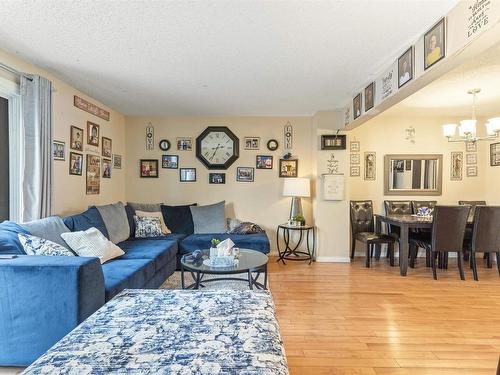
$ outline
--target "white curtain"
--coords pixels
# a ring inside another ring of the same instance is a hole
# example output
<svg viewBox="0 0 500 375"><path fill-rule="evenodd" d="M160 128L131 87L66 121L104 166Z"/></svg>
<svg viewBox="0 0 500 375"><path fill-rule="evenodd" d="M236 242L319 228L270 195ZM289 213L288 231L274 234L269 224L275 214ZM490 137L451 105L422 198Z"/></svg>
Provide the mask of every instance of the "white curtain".
<svg viewBox="0 0 500 375"><path fill-rule="evenodd" d="M22 184L22 221L25 222L50 216L51 212L52 150L52 83L43 77L33 75L28 77L21 75L21 105L22 111L23 133Z"/></svg>

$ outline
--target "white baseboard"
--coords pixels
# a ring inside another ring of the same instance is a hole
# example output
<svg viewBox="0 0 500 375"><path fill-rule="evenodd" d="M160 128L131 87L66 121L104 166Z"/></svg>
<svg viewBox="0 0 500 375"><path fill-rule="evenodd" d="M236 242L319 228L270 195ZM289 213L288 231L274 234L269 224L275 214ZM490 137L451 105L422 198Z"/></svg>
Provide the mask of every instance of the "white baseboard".
<svg viewBox="0 0 500 375"><path fill-rule="evenodd" d="M335 256L329 257L327 256L323 257L319 256L321 257L317 257L316 262L325 263L350 263L350 258L348 257L341 257Z"/></svg>

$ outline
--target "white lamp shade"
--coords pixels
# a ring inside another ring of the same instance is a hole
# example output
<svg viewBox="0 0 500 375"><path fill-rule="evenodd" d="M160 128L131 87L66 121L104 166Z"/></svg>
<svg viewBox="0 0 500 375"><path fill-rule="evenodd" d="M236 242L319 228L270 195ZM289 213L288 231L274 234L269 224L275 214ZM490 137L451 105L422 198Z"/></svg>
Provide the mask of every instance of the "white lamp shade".
<svg viewBox="0 0 500 375"><path fill-rule="evenodd" d="M495 133L500 131L500 117L495 117L497 118L493 118L489 119L487 124L486 125L488 135L495 135Z"/></svg>
<svg viewBox="0 0 500 375"><path fill-rule="evenodd" d="M476 120L461 120L460 123L459 130L460 136L464 136L468 134L475 135L476 133Z"/></svg>
<svg viewBox="0 0 500 375"><path fill-rule="evenodd" d="M306 178L285 178L283 188L283 196L298 197L310 197L310 180Z"/></svg>
<svg viewBox="0 0 500 375"><path fill-rule="evenodd" d="M447 124L443 125L443 135L446 137L452 137L455 135L456 129L456 124Z"/></svg>

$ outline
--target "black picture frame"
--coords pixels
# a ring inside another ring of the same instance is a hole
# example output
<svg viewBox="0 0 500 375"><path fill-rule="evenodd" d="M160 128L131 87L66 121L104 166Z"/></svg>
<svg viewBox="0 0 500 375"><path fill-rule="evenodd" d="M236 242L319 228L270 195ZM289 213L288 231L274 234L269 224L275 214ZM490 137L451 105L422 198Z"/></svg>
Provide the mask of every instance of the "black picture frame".
<svg viewBox="0 0 500 375"><path fill-rule="evenodd" d="M359 93L353 98L353 118L354 120L361 116L362 112L362 107L361 109L362 101L361 103L362 95L363 94Z"/></svg>
<svg viewBox="0 0 500 375"><path fill-rule="evenodd" d="M275 151L277 150L279 146L279 142L275 139L269 139L267 143L267 147L269 151Z"/></svg>
<svg viewBox="0 0 500 375"><path fill-rule="evenodd" d="M398 88L402 87L412 80L414 76L414 59L413 46L410 46L398 59ZM406 78L406 73L408 73L408 78ZM404 66L406 61L406 67Z"/></svg>
<svg viewBox="0 0 500 375"><path fill-rule="evenodd" d="M255 168L251 167L237 167L236 177L236 181L241 182L254 182L255 174ZM245 176L244 173L245 170L250 173Z"/></svg>
<svg viewBox="0 0 500 375"><path fill-rule="evenodd" d="M494 143L490 144L490 166L500 166L500 142L496 142L498 143Z"/></svg>
<svg viewBox="0 0 500 375"><path fill-rule="evenodd" d="M158 159L140 159L140 177L143 178L158 178L159 176L159 163ZM154 167L152 168L148 168L152 166ZM147 170L146 166L148 166Z"/></svg>
<svg viewBox="0 0 500 375"><path fill-rule="evenodd" d="M257 155L256 158L256 169L260 169L269 170L273 169L273 156L271 155ZM270 165L268 162L265 161L270 161Z"/></svg>
<svg viewBox="0 0 500 375"><path fill-rule="evenodd" d="M180 168L179 171L179 181L182 182L196 182L197 180L197 175L196 168ZM194 178L188 178L187 172L188 174L189 172L194 173Z"/></svg>
<svg viewBox="0 0 500 375"><path fill-rule="evenodd" d="M338 134L334 135L321 135L321 150L345 150L346 148L346 135Z"/></svg>
<svg viewBox="0 0 500 375"><path fill-rule="evenodd" d="M196 139L196 156L202 163L207 169L228 169L239 157L239 139L228 127L222 126L212 126L206 128ZM231 156L227 159L225 163L221 164L215 164L210 161L206 159L202 153L201 146L203 139L207 137L211 132L223 132L232 140L233 144L233 151Z"/></svg>
<svg viewBox="0 0 500 375"><path fill-rule="evenodd" d="M171 147L171 145L170 141L166 139L162 139L161 141L160 139L159 146L160 150L164 151L168 151Z"/></svg>
<svg viewBox="0 0 500 375"><path fill-rule="evenodd" d="M81 128L75 126L71 126L70 129L70 149L72 150L79 151L83 152L84 136L84 130ZM81 135L81 138L78 142L75 138L75 137L78 131Z"/></svg>
<svg viewBox="0 0 500 375"><path fill-rule="evenodd" d="M375 82L371 82L368 86L365 87L364 91L365 109L365 113L374 107L375 97Z"/></svg>
<svg viewBox="0 0 500 375"><path fill-rule="evenodd" d="M226 173L209 173L209 184L225 184L226 178Z"/></svg>
<svg viewBox="0 0 500 375"><path fill-rule="evenodd" d="M162 155L162 168L165 169L178 169L179 167L179 156L177 155Z"/></svg>
<svg viewBox="0 0 500 375"><path fill-rule="evenodd" d="M83 164L84 160L83 158L83 154L75 152L70 151L69 160L69 175L73 175L82 176ZM78 173L78 169L74 169L72 168L73 156L76 156L80 158L80 161L81 163L79 167L79 171Z"/></svg>
<svg viewBox="0 0 500 375"><path fill-rule="evenodd" d="M279 164L279 177L282 178L289 178L298 177L298 160L296 159L280 159ZM284 170L283 166L289 163L294 166L293 167L293 171L292 172L286 171Z"/></svg>
<svg viewBox="0 0 500 375"><path fill-rule="evenodd" d="M424 35L424 52L423 56L424 60L424 70L427 70L446 57L446 28L445 17L443 17L428 30ZM439 48L440 56L436 59L431 59L430 56L436 48ZM429 51L431 47L432 41L431 40L433 36L436 38L436 47Z"/></svg>

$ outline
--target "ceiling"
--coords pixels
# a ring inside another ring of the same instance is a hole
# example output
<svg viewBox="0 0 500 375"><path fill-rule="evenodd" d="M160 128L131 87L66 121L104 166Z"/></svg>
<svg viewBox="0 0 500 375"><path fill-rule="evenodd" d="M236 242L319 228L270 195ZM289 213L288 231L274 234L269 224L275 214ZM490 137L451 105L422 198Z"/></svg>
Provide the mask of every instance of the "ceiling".
<svg viewBox="0 0 500 375"><path fill-rule="evenodd" d="M482 91L477 95L476 108L476 116L481 117L500 117L500 43L480 55L452 70L402 101L387 111L387 115L458 117L470 117L472 112L472 96L466 92L477 87Z"/></svg>
<svg viewBox="0 0 500 375"><path fill-rule="evenodd" d="M2 1L0 13L0 47L46 69L91 96L126 115L213 116L252 115L257 116L310 115L317 111L342 108L351 98L352 94L390 62L440 17L447 13L457 0L252 1L130 1Z"/></svg>

